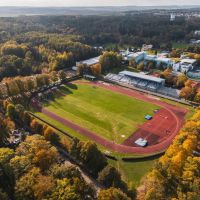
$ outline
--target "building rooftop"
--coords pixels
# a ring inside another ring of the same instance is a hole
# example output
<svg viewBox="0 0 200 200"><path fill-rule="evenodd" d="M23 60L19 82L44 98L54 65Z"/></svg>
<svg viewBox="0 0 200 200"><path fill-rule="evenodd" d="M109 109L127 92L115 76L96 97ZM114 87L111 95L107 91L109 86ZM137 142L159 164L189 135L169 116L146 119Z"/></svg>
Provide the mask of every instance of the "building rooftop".
<svg viewBox="0 0 200 200"><path fill-rule="evenodd" d="M164 79L156 77L151 76L138 73L127 71L123 71L118 74L126 75L131 77L143 79L149 81L158 82L156 83L161 83L165 81Z"/></svg>
<svg viewBox="0 0 200 200"><path fill-rule="evenodd" d="M94 79L96 79L96 77L91 75L85 74L87 75L84 75L85 78Z"/></svg>
<svg viewBox="0 0 200 200"><path fill-rule="evenodd" d="M194 59L182 59L181 62L181 64L185 63L192 64L196 62L196 60Z"/></svg>
<svg viewBox="0 0 200 200"><path fill-rule="evenodd" d="M147 54L145 57L146 60L151 59L155 60L156 58L157 60L157 56L155 55L153 55Z"/></svg>
<svg viewBox="0 0 200 200"><path fill-rule="evenodd" d="M172 59L163 57L159 57L158 56L157 61L166 62L171 62L171 60Z"/></svg>
<svg viewBox="0 0 200 200"><path fill-rule="evenodd" d="M90 59L78 62L79 63L90 65L93 65L99 62L100 56L92 58L90 58Z"/></svg>
<svg viewBox="0 0 200 200"><path fill-rule="evenodd" d="M129 56L136 57L144 54L144 52L134 52L136 53L132 53L127 56Z"/></svg>
<svg viewBox="0 0 200 200"><path fill-rule="evenodd" d="M166 57L170 54L167 52L163 52L158 54L157 55L158 58L162 57L163 58L168 58Z"/></svg>

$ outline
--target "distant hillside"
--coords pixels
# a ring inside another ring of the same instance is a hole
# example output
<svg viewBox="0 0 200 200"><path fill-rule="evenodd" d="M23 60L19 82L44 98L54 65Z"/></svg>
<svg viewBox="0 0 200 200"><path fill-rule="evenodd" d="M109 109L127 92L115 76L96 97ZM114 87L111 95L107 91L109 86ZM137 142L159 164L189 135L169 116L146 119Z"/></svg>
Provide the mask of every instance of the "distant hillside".
<svg viewBox="0 0 200 200"><path fill-rule="evenodd" d="M159 9L164 9L168 10L173 9L181 9L200 8L200 6L127 6L121 7L118 6L114 7L0 7L0 17L7 17L25 15L108 15L119 14L123 14L123 12L132 11L152 10Z"/></svg>

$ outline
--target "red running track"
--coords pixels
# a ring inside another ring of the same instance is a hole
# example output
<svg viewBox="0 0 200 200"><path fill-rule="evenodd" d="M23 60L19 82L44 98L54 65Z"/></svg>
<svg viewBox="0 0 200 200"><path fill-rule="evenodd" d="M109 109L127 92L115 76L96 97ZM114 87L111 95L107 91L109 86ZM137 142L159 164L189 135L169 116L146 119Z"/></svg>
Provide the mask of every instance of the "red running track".
<svg viewBox="0 0 200 200"><path fill-rule="evenodd" d="M56 114L51 112L44 108L41 108L41 112L55 120L56 120L94 141L110 150L122 153L147 154L152 154L166 150L172 142L174 138L182 126L184 122L184 117L187 112L186 109L171 105L161 101L154 97L129 89L118 86L105 84L97 82L99 83L88 83L90 84L120 93L139 99L143 101L150 102L155 104L161 107L160 112L156 113L152 120L145 123L131 136L122 144L117 144L102 137L97 134L70 121L61 117ZM134 145L134 141L140 137L142 137L147 139L149 143L148 147L143 148ZM87 84L82 82L78 83Z"/></svg>

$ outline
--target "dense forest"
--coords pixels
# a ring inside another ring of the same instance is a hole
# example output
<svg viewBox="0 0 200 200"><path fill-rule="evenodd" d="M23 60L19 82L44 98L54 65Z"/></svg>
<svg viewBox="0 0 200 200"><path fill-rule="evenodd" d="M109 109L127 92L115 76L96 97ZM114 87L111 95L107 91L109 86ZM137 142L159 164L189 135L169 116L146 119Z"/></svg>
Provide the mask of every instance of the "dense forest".
<svg viewBox="0 0 200 200"><path fill-rule="evenodd" d="M156 16L152 13L140 13L136 14L128 14L120 16L33 16L29 17L7 18L0 18L0 36L2 42L20 34L35 31L69 35L70 34L81 35L81 42L93 45L101 45L109 43L136 45L140 46L144 43L152 43L156 48L163 44L168 44L169 42L185 41L189 41L189 39L194 38L193 32L199 29L200 23L198 18L191 18L187 19L184 17L177 17L175 21L171 22L169 15L164 15Z"/></svg>
<svg viewBox="0 0 200 200"><path fill-rule="evenodd" d="M80 43L79 40L80 40L78 36L64 36L64 35L30 32L19 35L13 40L9 40L6 42L1 44L0 49L0 78L17 76L18 75L23 75L21 76L30 75L36 73L46 72L66 68L72 67L76 61L89 58L94 56L99 55L99 50L95 49L90 46Z"/></svg>
<svg viewBox="0 0 200 200"><path fill-rule="evenodd" d="M179 17L171 23L168 15L159 16L155 17L154 14L146 13L142 14L128 14L121 16L38 16L10 18L0 18L0 79L20 75L24 76L36 73L46 72L71 67L78 61L96 56L101 53L101 49L94 46L102 46L106 47L109 44L134 46L139 47L145 43L151 43L156 48L170 49L173 42L187 42L192 38L199 38L193 34L200 25L199 19L194 18L186 19L183 17Z"/></svg>

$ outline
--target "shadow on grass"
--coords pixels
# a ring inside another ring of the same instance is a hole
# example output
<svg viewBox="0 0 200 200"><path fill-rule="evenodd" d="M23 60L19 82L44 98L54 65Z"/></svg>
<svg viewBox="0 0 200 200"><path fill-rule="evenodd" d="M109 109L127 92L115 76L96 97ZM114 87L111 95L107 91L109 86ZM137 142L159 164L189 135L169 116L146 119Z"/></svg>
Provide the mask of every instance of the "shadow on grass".
<svg viewBox="0 0 200 200"><path fill-rule="evenodd" d="M65 87L61 87L60 90L62 92L67 95L69 94L73 94L72 90L68 89L70 88Z"/></svg>
<svg viewBox="0 0 200 200"><path fill-rule="evenodd" d="M44 101L43 99L42 104L44 107L51 105L56 108L56 106L51 104L53 103L51 102L53 102L58 106L62 105L57 101L57 100L61 99L59 100L64 99L64 96L66 96L61 93L60 94L58 93L54 93L54 95L53 95L50 97L49 97L47 101ZM68 89L67 90L68 92Z"/></svg>
<svg viewBox="0 0 200 200"><path fill-rule="evenodd" d="M66 87L67 85L70 89L77 90L78 89L77 85L69 82L69 83L66 84Z"/></svg>
<svg viewBox="0 0 200 200"><path fill-rule="evenodd" d="M161 154L153 155L148 157L138 158L133 158L129 157L131 158L127 157L128 158L122 158L122 161L127 162L141 162L154 160L159 158L163 155L165 154L163 153L159 153Z"/></svg>

